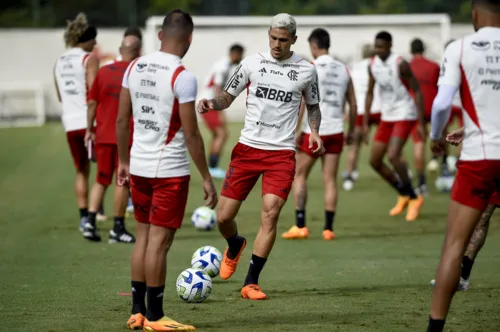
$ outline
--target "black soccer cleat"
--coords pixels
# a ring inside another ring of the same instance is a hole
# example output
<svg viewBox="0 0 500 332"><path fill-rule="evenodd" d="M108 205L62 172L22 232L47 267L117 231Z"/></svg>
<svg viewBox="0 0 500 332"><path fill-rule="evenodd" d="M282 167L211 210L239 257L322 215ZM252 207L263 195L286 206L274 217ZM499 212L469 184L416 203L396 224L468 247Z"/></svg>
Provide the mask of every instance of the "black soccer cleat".
<svg viewBox="0 0 500 332"><path fill-rule="evenodd" d="M83 237L88 240L91 241L96 242L100 242L101 240L101 238L98 232L97 227L94 226L88 222L87 221L84 225L83 230Z"/></svg>
<svg viewBox="0 0 500 332"><path fill-rule="evenodd" d="M108 243L112 244L117 243L135 243L135 237L125 229L119 231L111 230L110 229Z"/></svg>

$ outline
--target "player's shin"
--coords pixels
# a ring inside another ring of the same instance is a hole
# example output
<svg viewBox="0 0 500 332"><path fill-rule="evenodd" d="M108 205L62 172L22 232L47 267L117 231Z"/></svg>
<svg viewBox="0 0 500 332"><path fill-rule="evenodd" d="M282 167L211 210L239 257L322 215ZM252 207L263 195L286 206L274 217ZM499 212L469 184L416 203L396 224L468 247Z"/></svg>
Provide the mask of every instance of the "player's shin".
<svg viewBox="0 0 500 332"><path fill-rule="evenodd" d="M165 228L151 225L149 229L149 235L144 257L144 268L147 287L147 309L146 318L150 321L156 321L160 319L164 316L163 303L166 273L166 266L167 254L175 235L175 229Z"/></svg>
<svg viewBox="0 0 500 332"><path fill-rule="evenodd" d="M87 170L77 171L75 179L75 193L79 209L83 209L88 207L88 185L89 173L89 169L85 169Z"/></svg>

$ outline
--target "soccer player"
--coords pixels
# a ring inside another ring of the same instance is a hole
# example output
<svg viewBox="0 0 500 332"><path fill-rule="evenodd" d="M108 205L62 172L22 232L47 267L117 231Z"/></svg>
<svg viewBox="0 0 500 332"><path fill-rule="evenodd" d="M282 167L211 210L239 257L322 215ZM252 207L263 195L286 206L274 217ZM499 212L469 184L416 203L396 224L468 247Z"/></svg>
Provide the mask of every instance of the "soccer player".
<svg viewBox="0 0 500 332"><path fill-rule="evenodd" d="M122 186L130 181L135 214L137 239L132 252L131 260L132 314L127 323L128 328L149 331L184 331L195 330L193 326L182 324L164 316L163 306L167 255L177 229L181 227L187 201L190 177L190 162L187 155L188 150L203 180L203 189L208 207L213 209L217 203L217 194L207 166L203 140L198 128L195 107L197 84L195 76L184 68L180 59L187 53L192 40L193 22L190 15L178 9L169 13L165 18L158 36L161 41L161 47L159 51L141 57L131 63L124 75L117 121L117 138L119 158L118 181ZM132 116L134 124L133 143L129 158L130 120ZM147 294L147 306L144 300Z"/></svg>
<svg viewBox="0 0 500 332"><path fill-rule="evenodd" d="M123 37L133 36L139 39L139 40L142 44L142 34L140 29L136 27L130 27L125 30ZM112 60L105 64L105 65L113 63L113 62L122 61L122 55L120 54L115 58L117 59Z"/></svg>
<svg viewBox="0 0 500 332"><path fill-rule="evenodd" d="M494 194L488 205L481 215L481 217L479 222L474 230L462 260L461 267L460 280L457 289L459 291L465 291L469 289L470 285L470 275L475 259L477 255L484 245L488 231L490 219L497 207L500 207L500 197L498 194ZM464 134L464 128L462 127L452 132L446 136L446 141L456 146L460 145L463 140ZM430 282L431 286L435 286L435 279Z"/></svg>
<svg viewBox="0 0 500 332"><path fill-rule="evenodd" d="M59 100L62 104L62 121L66 134L69 147L76 171L75 184L75 192L80 214L80 229L83 233L83 225L87 222L88 212L88 182L90 170L90 164L84 138L87 125L87 92L91 87L98 70L98 59L90 54L96 44L97 29L89 24L85 13L79 13L74 21L69 21L63 37L68 48L57 60L54 69L55 85Z"/></svg>
<svg viewBox="0 0 500 332"><path fill-rule="evenodd" d="M212 134L212 139L210 143L210 150L208 159L210 172L213 177L223 179L226 173L219 165L220 156L228 137L228 130L224 113L212 110L201 115ZM230 47L229 55L216 62L212 67L205 83L205 88L203 92L203 97L207 99L211 99L219 95L223 90L224 86L228 79L232 71L242 60L244 52L244 48L240 44L235 44Z"/></svg>
<svg viewBox="0 0 500 332"><path fill-rule="evenodd" d="M498 64L500 60L500 49L494 46L500 32L500 3L496 0L474 0L472 6L472 20L476 32L452 43L446 49L442 67L438 94L433 104L431 128L431 146L434 152L442 151L442 134L449 118L453 98L459 89L461 93L461 99L464 110L464 136L458 169L451 193L451 200L448 211L447 228L439 265L436 274L436 282L433 294L428 331L442 331L449 308L460 278L460 265L470 238L483 213L493 195L498 192L500 180L500 135L500 117L498 117Z"/></svg>
<svg viewBox="0 0 500 332"><path fill-rule="evenodd" d="M430 122L432 103L437 93L437 85L440 69L440 65L424 56L425 48L423 41L417 38L412 41L410 45L412 57L410 64L411 69L419 84L424 104L424 116L426 123ZM414 163L418 178L418 192L425 197L428 193L425 171L425 153L426 137L421 137L418 132L418 122L414 128L412 133L413 143L413 149Z"/></svg>
<svg viewBox="0 0 500 332"><path fill-rule="evenodd" d="M344 106L347 98L350 110L349 115L350 120L345 142L351 143L356 121L357 111L354 89L347 66L329 55L330 41L329 33L323 29L319 28L312 31L308 39L312 55L314 59L313 63L317 70L319 85L319 93L321 97L320 107L322 115L319 133L324 144L325 152L322 156L323 179L325 194L325 221L323 235L324 240L332 240L336 238L333 228L337 203L337 177L339 160L344 144L344 127L343 122ZM309 139L311 130L308 124L303 123L301 135L299 139L296 161L297 165L293 189L296 213L296 224L288 231L281 235L283 239L304 239L308 237L309 231L306 225L305 212L307 197L307 178L319 155L313 153L309 147ZM303 113L300 113L299 124Z"/></svg>
<svg viewBox="0 0 500 332"><path fill-rule="evenodd" d="M295 133L298 121L299 107L304 96L308 114L308 121L311 128L308 147L314 153L322 154L324 150L319 133L321 118L317 74L314 65L292 52L291 47L297 40L296 31L297 27L295 19L288 14L282 13L273 17L268 32L270 52L263 52L245 58L236 69L220 95L211 100L201 99L198 105L198 112L204 113L210 110L220 111L229 107L234 100L243 90L247 90L247 111L244 126L239 141L232 152L232 156L223 186L217 211L218 227L228 244L221 264L220 275L223 280L230 278L235 271L246 244L246 239L238 234L235 218L242 204L262 174L262 200L261 223L254 245L250 266L241 293L242 297L251 300L262 300L268 298L259 285L259 276L272 249L276 236L279 214L287 199L293 183L295 172Z"/></svg>
<svg viewBox="0 0 500 332"><path fill-rule="evenodd" d="M358 163L358 159L363 139L363 122L365 110L365 101L369 80L368 69L371 62L371 58L375 55L372 46L368 44L363 46L362 54L363 60L354 64L351 70L351 77L354 88L357 107L357 116L353 142L349 146L347 157L347 169L343 177L343 188L348 191L353 190L354 182L360 177L357 169ZM379 125L381 113L380 88L378 84L375 84L374 91L373 100L368 121L368 126Z"/></svg>
<svg viewBox="0 0 500 332"><path fill-rule="evenodd" d="M118 165L118 155L116 143L116 120L118 112L119 97L124 73L131 61L135 60L140 55L141 41L137 37L130 35L123 39L120 49L121 60L100 68L90 91L88 99L88 106L86 142L90 140L96 143L95 147L97 163L97 177L91 191L88 218L83 235L87 239L93 241L101 241L96 225L96 216L98 207L102 203L105 191L111 183L115 169ZM124 221L129 191L129 187L116 185L115 189L114 206L114 227L109 234L109 243L134 243L136 238L126 230ZM97 119L96 132L94 133L93 124Z"/></svg>
<svg viewBox="0 0 500 332"><path fill-rule="evenodd" d="M366 97L366 104L364 122L364 136L368 136L368 126L373 98L375 83L379 84L381 91L382 106L381 113L381 121L375 135L370 159L370 163L374 170L392 186L399 194L397 204L389 212L390 216L400 215L407 206L406 221L416 220L423 204L423 198L415 193L410 180L406 163L402 159L402 150L413 128L418 121L418 132L420 136L425 136L425 128L423 100L418 81L413 74L409 64L399 56L391 52L392 44L392 37L386 30L377 34L375 38L375 51L377 55L373 59L369 68L369 85ZM386 154L394 170L391 170L382 160ZM411 88L415 94L416 105L410 93Z"/></svg>

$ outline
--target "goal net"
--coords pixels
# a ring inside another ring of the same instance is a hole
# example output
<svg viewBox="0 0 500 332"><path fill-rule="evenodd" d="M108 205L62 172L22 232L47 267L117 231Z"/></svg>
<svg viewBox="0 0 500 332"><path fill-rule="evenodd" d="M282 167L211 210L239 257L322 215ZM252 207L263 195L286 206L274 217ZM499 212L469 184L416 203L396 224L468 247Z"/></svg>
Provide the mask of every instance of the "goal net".
<svg viewBox="0 0 500 332"><path fill-rule="evenodd" d="M449 15L445 14L411 15L364 15L342 16L295 16L298 27L297 34L298 38L293 50L307 59L312 59L307 39L312 30L319 27L326 29L330 33L331 41L330 53L348 65L361 59L361 51L364 44L372 44L376 33L385 29L393 35L393 52L406 57L410 56L410 42L415 38L421 38L426 46L426 56L439 62L443 53L445 43L450 38L451 22ZM227 54L230 45L237 42L244 46L246 55L269 50L267 32L272 17L194 17L195 30L193 34L193 41L189 51L183 61L184 65L198 77L199 92L212 64ZM159 49L160 45L157 34L164 18L155 16L148 19L146 23L146 30L144 43L145 51L149 53ZM239 97L233 104L230 110L226 114L229 121L242 121L245 113L245 97Z"/></svg>
<svg viewBox="0 0 500 332"><path fill-rule="evenodd" d="M45 123L45 115L44 94L43 85L39 82L11 82L7 83L0 83L0 128L18 127L41 126Z"/></svg>

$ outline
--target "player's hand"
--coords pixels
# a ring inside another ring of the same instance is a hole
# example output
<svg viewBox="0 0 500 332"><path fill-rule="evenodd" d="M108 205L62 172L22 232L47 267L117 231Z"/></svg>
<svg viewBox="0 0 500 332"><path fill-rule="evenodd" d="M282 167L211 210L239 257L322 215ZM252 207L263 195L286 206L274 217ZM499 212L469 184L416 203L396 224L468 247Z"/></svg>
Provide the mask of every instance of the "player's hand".
<svg viewBox="0 0 500 332"><path fill-rule="evenodd" d="M347 145L351 145L354 141L354 133L349 131L349 132L346 133L345 138L345 144Z"/></svg>
<svg viewBox="0 0 500 332"><path fill-rule="evenodd" d="M366 124L364 124L362 128L362 137L363 141L367 146L369 143L369 132L370 134L369 126Z"/></svg>
<svg viewBox="0 0 500 332"><path fill-rule="evenodd" d="M130 173L129 166L130 165L126 164L119 163L117 173L117 184L120 186L128 186L130 181Z"/></svg>
<svg viewBox="0 0 500 332"><path fill-rule="evenodd" d="M95 133L91 131L87 130L85 134L84 140L86 148L87 146L88 148L88 144L90 141L95 142Z"/></svg>
<svg viewBox="0 0 500 332"><path fill-rule="evenodd" d="M425 124L419 123L417 128L417 132L424 141L427 137L427 129Z"/></svg>
<svg viewBox="0 0 500 332"><path fill-rule="evenodd" d="M214 105L212 101L210 100L205 99L201 99L198 104L197 109L198 113L202 114L214 109Z"/></svg>
<svg viewBox="0 0 500 332"><path fill-rule="evenodd" d="M207 200L206 206L212 209L214 209L217 204L218 200L217 193L212 179L211 177L203 181L204 199L206 202Z"/></svg>
<svg viewBox="0 0 500 332"><path fill-rule="evenodd" d="M323 144L323 142L318 133L314 132L310 134L309 139L309 148L314 151L312 152L319 155L323 155L325 151ZM316 144L316 149L314 149L314 145Z"/></svg>
<svg viewBox="0 0 500 332"><path fill-rule="evenodd" d="M461 144L464 138L464 129L463 127L453 131L446 136L446 141L455 146L457 146Z"/></svg>
<svg viewBox="0 0 500 332"><path fill-rule="evenodd" d="M446 143L441 139L439 140L431 140L430 146L431 150L434 154L439 156L443 154L445 150L445 145Z"/></svg>

